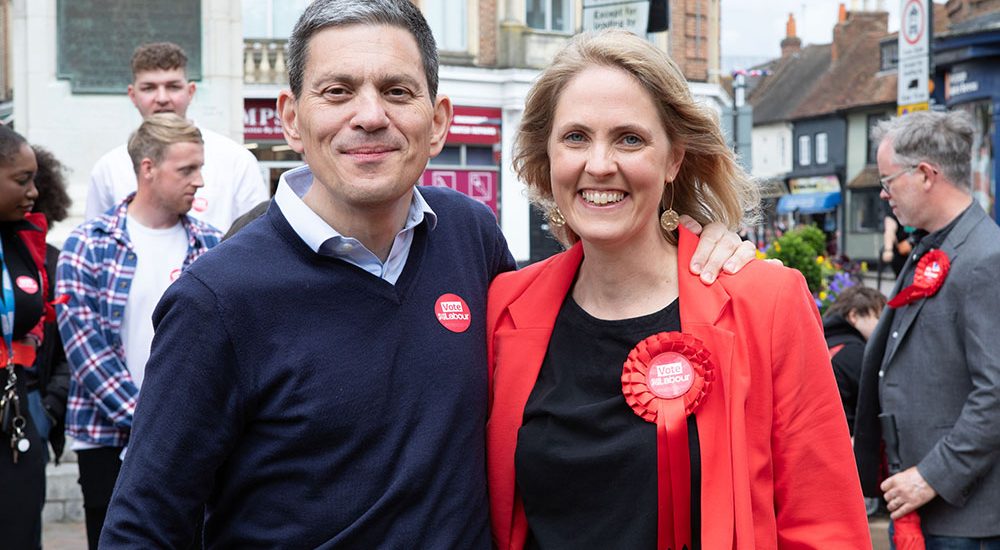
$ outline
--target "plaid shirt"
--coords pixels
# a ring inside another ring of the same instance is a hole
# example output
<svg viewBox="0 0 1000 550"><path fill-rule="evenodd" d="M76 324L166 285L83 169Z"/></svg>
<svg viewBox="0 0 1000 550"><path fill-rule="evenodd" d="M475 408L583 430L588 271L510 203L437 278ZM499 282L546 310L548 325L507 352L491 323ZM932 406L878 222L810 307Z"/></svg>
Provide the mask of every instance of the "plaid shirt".
<svg viewBox="0 0 1000 550"><path fill-rule="evenodd" d="M66 433L77 440L101 446L120 447L127 444L139 390L125 365L125 352L121 337L121 326L132 280L135 274L137 258L126 230L126 211L134 193L112 210L77 227L66 240L57 265L57 296L68 296L68 302L57 307L59 329L72 374L66 421ZM181 220L189 238L185 269L197 258L219 242L221 233L213 227L184 215Z"/></svg>

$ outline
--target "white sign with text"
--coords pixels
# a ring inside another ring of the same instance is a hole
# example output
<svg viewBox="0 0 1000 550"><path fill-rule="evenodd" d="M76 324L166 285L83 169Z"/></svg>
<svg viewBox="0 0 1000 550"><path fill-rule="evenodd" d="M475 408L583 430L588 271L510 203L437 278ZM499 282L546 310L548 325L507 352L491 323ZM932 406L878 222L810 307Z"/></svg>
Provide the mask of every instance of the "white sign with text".
<svg viewBox="0 0 1000 550"><path fill-rule="evenodd" d="M900 25L898 36L898 76L897 105L908 105L927 102L929 98L928 80L929 70L929 52L930 16L928 11L932 6L930 0L901 0Z"/></svg>
<svg viewBox="0 0 1000 550"><path fill-rule="evenodd" d="M638 1L620 0L584 0L583 13L583 30L588 31L597 31L612 28L622 28L644 38L648 29L649 9L649 0Z"/></svg>

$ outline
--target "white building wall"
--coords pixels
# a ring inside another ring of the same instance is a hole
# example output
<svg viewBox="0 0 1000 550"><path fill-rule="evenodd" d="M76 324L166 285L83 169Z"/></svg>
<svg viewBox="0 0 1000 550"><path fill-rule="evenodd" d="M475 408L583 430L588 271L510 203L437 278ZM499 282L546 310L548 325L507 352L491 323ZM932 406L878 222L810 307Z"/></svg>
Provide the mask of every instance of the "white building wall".
<svg viewBox="0 0 1000 550"><path fill-rule="evenodd" d="M868 145L867 134L867 119L868 113L850 113L847 118L846 169L846 180L849 182L855 178L868 164L867 159Z"/></svg>
<svg viewBox="0 0 1000 550"><path fill-rule="evenodd" d="M751 154L752 174L756 177L762 179L780 177L792 170L792 124L782 123L755 126L752 130L752 150Z"/></svg>
<svg viewBox="0 0 1000 550"><path fill-rule="evenodd" d="M59 243L82 219L90 170L99 157L112 148L124 142L142 120L123 89L121 95L91 94L71 94L69 81L57 79L57 15L56 0L13 0L11 57L14 86L14 127L32 143L46 147L69 168L69 192L73 202L70 218L56 225L52 232L52 240ZM202 80L197 83L197 93L187 115L200 124L242 142L242 59L241 4L239 0L202 0Z"/></svg>

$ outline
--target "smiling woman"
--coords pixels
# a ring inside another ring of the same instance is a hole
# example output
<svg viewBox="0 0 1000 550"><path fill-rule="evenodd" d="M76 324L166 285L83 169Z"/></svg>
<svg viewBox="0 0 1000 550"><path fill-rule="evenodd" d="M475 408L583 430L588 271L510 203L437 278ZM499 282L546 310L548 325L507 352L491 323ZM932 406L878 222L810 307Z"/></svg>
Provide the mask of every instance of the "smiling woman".
<svg viewBox="0 0 1000 550"><path fill-rule="evenodd" d="M38 371L34 366L38 346L42 339L45 297L48 291L47 279L44 274L46 221L43 214L30 214L38 193L34 181L38 169L35 154L23 137L4 126L0 126L0 269L2 273L2 297L0 311L3 339L0 344L0 441L8 443L0 447L0 486L4 489L0 502L0 528L5 544L13 548L40 548L41 512L44 501L44 468L47 457L44 441L48 434L44 412L38 416L33 409L35 404L41 405Z"/></svg>
<svg viewBox="0 0 1000 550"><path fill-rule="evenodd" d="M847 430L817 311L799 272L758 261L708 287L681 266L690 262L698 238L676 225L676 212L735 227L756 202L754 186L725 145L717 121L693 101L680 71L662 51L622 30L575 36L529 91L513 163L535 201L551 211L550 221L570 250L522 270L497 276L490 288L487 332L494 396L487 430L488 462L494 539L500 549L585 547L624 548L864 547L868 529Z"/></svg>

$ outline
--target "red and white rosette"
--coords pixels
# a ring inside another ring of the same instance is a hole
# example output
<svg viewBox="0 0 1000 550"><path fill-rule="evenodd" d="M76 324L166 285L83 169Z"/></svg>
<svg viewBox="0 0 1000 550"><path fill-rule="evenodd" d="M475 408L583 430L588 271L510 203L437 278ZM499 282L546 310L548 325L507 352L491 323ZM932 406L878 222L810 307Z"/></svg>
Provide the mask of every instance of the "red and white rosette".
<svg viewBox="0 0 1000 550"><path fill-rule="evenodd" d="M622 387L626 402L639 417L657 425L658 497L658 549L680 550L691 547L691 471L687 425L687 416L695 412L711 389L715 374L711 355L700 340L691 335L675 332L660 332L639 342L629 355L623 366Z"/></svg>
<svg viewBox="0 0 1000 550"><path fill-rule="evenodd" d="M938 292L945 280L950 268L950 261L947 255L940 249L935 249L929 251L922 256L917 265L915 270L912 284L903 289L888 302L889 307L896 308L912 303L918 300L932 296Z"/></svg>

